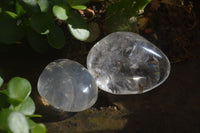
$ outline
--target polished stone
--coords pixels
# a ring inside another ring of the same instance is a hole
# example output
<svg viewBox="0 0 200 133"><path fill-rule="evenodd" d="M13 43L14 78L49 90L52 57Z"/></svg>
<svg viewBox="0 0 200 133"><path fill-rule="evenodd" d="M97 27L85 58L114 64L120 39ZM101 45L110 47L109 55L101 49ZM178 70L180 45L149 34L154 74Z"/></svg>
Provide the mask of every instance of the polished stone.
<svg viewBox="0 0 200 133"><path fill-rule="evenodd" d="M41 74L39 78L38 85L38 90L41 97L51 105L57 109L63 110L64 111L75 112L82 111L89 108L96 102L97 98L98 89L97 88L94 80L88 71L80 64L74 61L66 59L59 59L54 61L47 65Z"/></svg>
<svg viewBox="0 0 200 133"><path fill-rule="evenodd" d="M132 94L143 93L153 89L161 84L166 80L169 75L170 71L170 63L166 55L158 48L150 42L141 36L135 33L129 32L118 32L110 34L95 44L88 54L87 61L87 65L88 69L91 74L95 79L98 87L103 90L113 94Z"/></svg>

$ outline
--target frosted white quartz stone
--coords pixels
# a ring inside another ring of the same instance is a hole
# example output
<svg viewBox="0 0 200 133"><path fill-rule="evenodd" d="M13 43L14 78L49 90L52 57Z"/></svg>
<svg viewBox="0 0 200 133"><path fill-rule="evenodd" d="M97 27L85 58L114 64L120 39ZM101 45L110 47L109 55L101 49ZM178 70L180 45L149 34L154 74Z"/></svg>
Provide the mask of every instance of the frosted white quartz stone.
<svg viewBox="0 0 200 133"><path fill-rule="evenodd" d="M115 94L132 94L143 93L153 89L161 84L166 80L169 75L170 71L170 63L166 55L158 48L150 42L141 36L135 33L129 32L117 32L110 34L95 44L88 54L87 61L87 67L92 76L95 78L97 86L101 89L110 93Z"/></svg>
<svg viewBox="0 0 200 133"><path fill-rule="evenodd" d="M54 61L47 65L41 74L38 81L38 90L41 97L51 105L56 108L64 111L75 112L82 111L89 108L96 102L97 98L98 89L95 83L95 81L87 70L80 64L74 61L67 59L59 59Z"/></svg>

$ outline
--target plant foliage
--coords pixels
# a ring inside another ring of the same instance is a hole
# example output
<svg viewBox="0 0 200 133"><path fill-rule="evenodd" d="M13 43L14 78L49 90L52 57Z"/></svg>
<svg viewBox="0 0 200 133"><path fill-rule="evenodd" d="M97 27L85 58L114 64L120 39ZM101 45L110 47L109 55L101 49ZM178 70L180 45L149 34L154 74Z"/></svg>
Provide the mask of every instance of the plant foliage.
<svg viewBox="0 0 200 133"><path fill-rule="evenodd" d="M106 24L108 29L113 32L116 31L131 31L135 30L137 17L142 13L143 13L144 9L151 0L112 0L112 3L108 6L106 14Z"/></svg>
<svg viewBox="0 0 200 133"><path fill-rule="evenodd" d="M11 133L9 132L16 133L30 133L28 132L35 133L45 133L46 129L44 125L42 124L38 124L31 120L30 117L37 117L40 115L34 115L35 109L35 105L33 101L29 95L30 95L31 91L31 86L28 80L18 77L14 77L8 82L7 89L1 90L0 91L0 132Z"/></svg>
<svg viewBox="0 0 200 133"><path fill-rule="evenodd" d="M90 0L10 0L6 1L0 2L0 44L13 44L19 41L25 37L27 38L29 43L34 50L41 53L47 50L45 45L39 45L46 41L54 48L59 49L63 47L66 43L65 39L65 35L63 31L57 24L55 20L66 21L66 25L68 25L70 31L74 37L82 41L87 39L89 36L89 31L87 25L85 21L75 10L82 10L86 8L85 4ZM29 34L34 34L34 37L30 36ZM36 35L33 31L38 34Z"/></svg>

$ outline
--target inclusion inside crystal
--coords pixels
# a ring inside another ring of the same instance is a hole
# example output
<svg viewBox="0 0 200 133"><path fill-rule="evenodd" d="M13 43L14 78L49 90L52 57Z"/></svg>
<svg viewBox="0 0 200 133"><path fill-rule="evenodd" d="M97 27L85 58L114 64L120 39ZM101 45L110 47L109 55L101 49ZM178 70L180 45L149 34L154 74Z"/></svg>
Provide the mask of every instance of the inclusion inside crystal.
<svg viewBox="0 0 200 133"><path fill-rule="evenodd" d="M110 93L117 94L131 94L142 93L150 90L156 87L162 83L166 80L169 74L170 70L170 64L168 59L164 53L149 41L137 34L130 32L117 32L109 35L104 38L95 44L88 54L87 61L87 66L89 71L95 79L97 86L101 89Z"/></svg>

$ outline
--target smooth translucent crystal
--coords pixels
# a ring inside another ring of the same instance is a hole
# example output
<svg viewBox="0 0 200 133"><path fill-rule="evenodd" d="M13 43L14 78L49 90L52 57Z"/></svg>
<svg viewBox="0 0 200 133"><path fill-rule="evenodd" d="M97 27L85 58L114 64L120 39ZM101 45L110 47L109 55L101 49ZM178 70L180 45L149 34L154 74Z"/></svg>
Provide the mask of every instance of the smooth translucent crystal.
<svg viewBox="0 0 200 133"><path fill-rule="evenodd" d="M41 97L51 105L56 108L64 111L75 112L82 111L89 108L90 107L96 102L98 90L96 86L95 81L87 70L80 64L74 61L66 59L59 59L54 61L47 65L41 74L39 78L38 85L38 90Z"/></svg>
<svg viewBox="0 0 200 133"><path fill-rule="evenodd" d="M117 94L130 94L143 93L148 91L158 86L166 80L170 72L170 63L166 55L158 48L150 42L141 36L135 33L129 32L118 32L110 34L95 44L88 54L87 61L87 67L92 76L95 78L97 86L101 89L110 93Z"/></svg>

